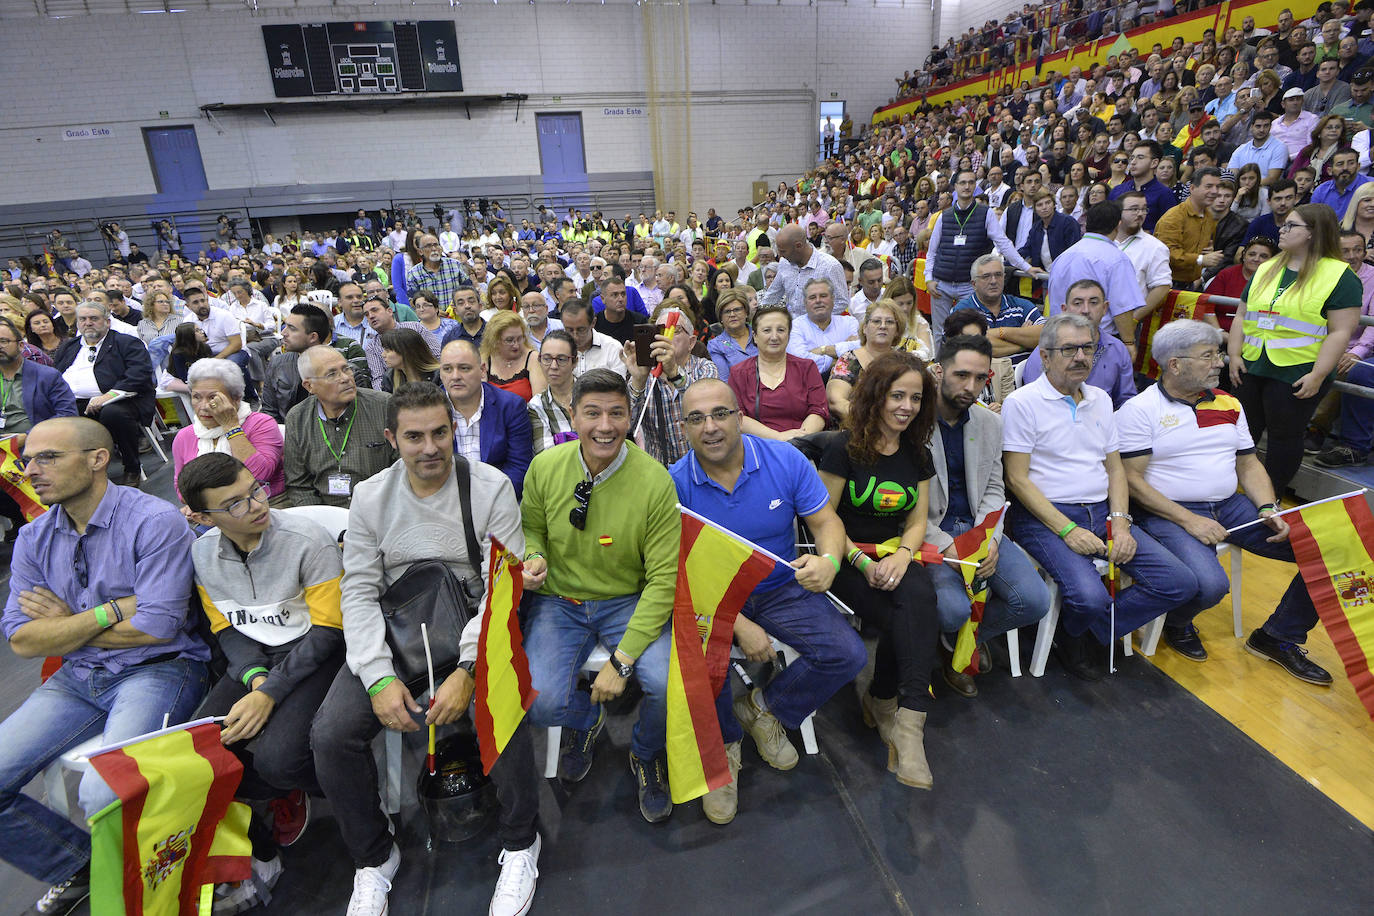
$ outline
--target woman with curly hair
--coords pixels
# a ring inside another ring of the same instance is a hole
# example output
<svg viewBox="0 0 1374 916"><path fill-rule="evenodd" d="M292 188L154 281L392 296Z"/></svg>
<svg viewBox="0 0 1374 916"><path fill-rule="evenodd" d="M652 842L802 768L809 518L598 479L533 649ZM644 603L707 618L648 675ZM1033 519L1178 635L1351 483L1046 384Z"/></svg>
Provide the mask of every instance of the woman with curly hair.
<svg viewBox="0 0 1374 916"><path fill-rule="evenodd" d="M825 445L819 463L820 476L830 496L830 505L845 526L846 559L831 588L863 621L879 630L872 683L860 697L866 722L876 726L889 751L888 767L902 785L930 789L934 781L924 752L924 726L931 699L929 691L931 672L936 665L939 627L935 593L929 572L915 558L925 540L930 479L936 473L927 445L935 423L935 386L923 360L905 353L891 352L877 358L864 370L851 394L846 428Z"/></svg>
<svg viewBox="0 0 1374 916"><path fill-rule="evenodd" d="M501 311L491 317L484 328L479 353L483 362L486 381L497 387L517 394L527 402L548 387L547 379L529 342L529 328L517 312Z"/></svg>

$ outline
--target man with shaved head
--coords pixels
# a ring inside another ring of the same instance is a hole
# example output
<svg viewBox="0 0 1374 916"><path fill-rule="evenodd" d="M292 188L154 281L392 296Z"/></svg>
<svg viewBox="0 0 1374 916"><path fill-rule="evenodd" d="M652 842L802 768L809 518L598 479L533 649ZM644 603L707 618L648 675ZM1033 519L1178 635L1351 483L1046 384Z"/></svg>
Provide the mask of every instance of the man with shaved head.
<svg viewBox="0 0 1374 916"><path fill-rule="evenodd" d="M797 649L801 655L763 688L757 688L733 702L727 677L717 698L717 712L732 777L730 784L710 792L703 801L703 811L715 824L729 823L737 811L737 779L743 730L748 729L763 760L779 770L794 768L799 758L784 729L795 728L856 675L866 662L866 651L858 635L824 597L839 568L846 541L843 525L829 504L828 494L813 466L790 444L742 434L739 406L729 386L717 379L703 379L692 384L682 395L683 422L691 450L670 469L681 504L790 560L790 565L777 564L746 600L734 624L734 637L750 660L771 661L774 656L773 638ZM794 519L803 517L821 554L796 558Z"/></svg>
<svg viewBox="0 0 1374 916"><path fill-rule="evenodd" d="M62 656L62 666L0 725L0 858L50 887L35 912L67 914L89 896L90 838L71 820L21 793L24 785L64 752L95 736L108 745L158 729L166 713L174 724L187 720L207 688L208 649L197 636L187 608L192 585L191 532L174 505L136 489L113 484L106 475L115 444L105 426L87 417L63 417L40 422L29 432L23 448L23 470L49 510L20 531L11 563L9 589L0 627L15 653L26 658ZM86 816L93 816L116 798L94 770L82 776L79 797Z"/></svg>
<svg viewBox="0 0 1374 916"><path fill-rule="evenodd" d="M795 319L806 315L804 290L809 280L819 278L831 283L834 307L839 308L850 299L847 283L840 262L830 254L814 247L808 239L804 230L798 224L788 224L778 232L774 246L782 260L773 281L759 297L758 306L784 304Z"/></svg>

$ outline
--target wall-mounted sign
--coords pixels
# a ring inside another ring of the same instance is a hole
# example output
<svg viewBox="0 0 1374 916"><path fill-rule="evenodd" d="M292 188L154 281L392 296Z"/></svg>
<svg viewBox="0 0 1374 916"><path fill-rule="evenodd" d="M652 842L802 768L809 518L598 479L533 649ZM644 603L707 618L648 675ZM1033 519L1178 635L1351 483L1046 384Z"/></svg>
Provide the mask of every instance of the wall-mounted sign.
<svg viewBox="0 0 1374 916"><path fill-rule="evenodd" d="M113 128L104 126L90 126L88 127L70 127L62 129L62 137L63 141L84 140L101 140L113 138L114 133Z"/></svg>

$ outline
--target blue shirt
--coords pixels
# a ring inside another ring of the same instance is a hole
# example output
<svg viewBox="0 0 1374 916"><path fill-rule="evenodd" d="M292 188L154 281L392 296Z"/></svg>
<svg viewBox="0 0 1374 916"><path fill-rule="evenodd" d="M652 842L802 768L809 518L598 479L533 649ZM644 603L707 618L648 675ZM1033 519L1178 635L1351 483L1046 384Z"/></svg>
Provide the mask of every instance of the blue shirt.
<svg viewBox="0 0 1374 916"><path fill-rule="evenodd" d="M1098 349L1095 353L1092 369L1085 384L1102 389L1110 396L1114 408L1119 408L1137 393L1134 377L1134 368L1125 344L1115 337L1104 335L1100 338ZM1025 362L1022 387L1026 386L1043 374L1041 351L1037 346Z"/></svg>
<svg viewBox="0 0 1374 916"><path fill-rule="evenodd" d="M1128 193L1137 190L1146 196L1147 204L1147 216L1144 223L1145 232L1153 232L1157 222L1167 211L1179 202L1174 192L1153 176L1144 187L1137 189L1134 180L1124 181L1109 192L1109 200L1118 200Z"/></svg>
<svg viewBox="0 0 1374 916"><path fill-rule="evenodd" d="M969 505L965 475L964 428L969 418L969 411L964 409L954 424L947 424L942 418L937 418L937 427L942 438L948 481L949 504L939 526L950 535L956 534L955 526L959 521L970 525L974 520L974 509Z"/></svg>
<svg viewBox="0 0 1374 916"><path fill-rule="evenodd" d="M1029 324L1042 324L1045 320L1038 307L1028 300L1007 294L1002 294L999 312L996 316L977 298L976 294L971 294L957 301L952 310L972 309L982 316L988 323L990 328L1018 328Z"/></svg>
<svg viewBox="0 0 1374 916"><path fill-rule="evenodd" d="M19 609L18 596L23 591L46 586L78 614L111 599L135 594L138 610L129 620L138 631L169 642L127 649L76 648L64 657L78 677L88 678L93 667L102 667L112 673L167 653L207 661L210 651L196 635L187 607L193 584L191 546L195 536L173 504L141 491L109 483L83 534L79 535L60 504L21 529L13 551L8 596L0 625L7 640L30 619ZM81 586L78 570L85 569L86 586Z"/></svg>
<svg viewBox="0 0 1374 916"><path fill-rule="evenodd" d="M746 348L741 349L737 342L726 333L722 332L711 339L707 345L707 355L715 364L722 381L728 381L731 367L751 357L757 356L757 347L751 333Z"/></svg>
<svg viewBox="0 0 1374 916"><path fill-rule="evenodd" d="M1060 254L1051 266L1046 299L1050 316L1062 311L1068 289L1074 283L1083 279L1095 279L1104 289L1108 302L1108 309L1102 320L1101 328L1104 335L1116 335L1114 316L1145 306L1144 295L1133 264L1128 256L1118 248L1115 242L1098 233L1085 233L1081 240Z"/></svg>
<svg viewBox="0 0 1374 916"><path fill-rule="evenodd" d="M1226 167L1235 175L1243 165L1253 162L1258 166L1262 178L1266 177L1271 169L1283 169L1289 158L1287 149L1282 142L1271 135L1263 145L1256 147L1253 140L1243 144L1234 151Z"/></svg>
<svg viewBox="0 0 1374 916"><path fill-rule="evenodd" d="M1328 180L1317 186L1313 192L1311 202L1314 204L1325 203L1334 210L1338 221L1344 218L1346 211L1356 190L1363 184L1373 180L1369 176L1357 173L1348 187L1342 192L1337 189L1334 179Z"/></svg>
<svg viewBox="0 0 1374 916"><path fill-rule="evenodd" d="M744 465L732 492L727 492L706 474L694 452L690 451L671 466L670 471L682 505L789 561L796 559L794 518L813 515L828 504L829 496L815 469L792 444L743 435ZM779 564L756 588L759 593L780 587L795 578L795 569Z"/></svg>
<svg viewBox="0 0 1374 916"><path fill-rule="evenodd" d="M1251 221L1244 237L1244 243L1261 236L1277 242L1278 236L1278 227L1272 211L1260 215Z"/></svg>

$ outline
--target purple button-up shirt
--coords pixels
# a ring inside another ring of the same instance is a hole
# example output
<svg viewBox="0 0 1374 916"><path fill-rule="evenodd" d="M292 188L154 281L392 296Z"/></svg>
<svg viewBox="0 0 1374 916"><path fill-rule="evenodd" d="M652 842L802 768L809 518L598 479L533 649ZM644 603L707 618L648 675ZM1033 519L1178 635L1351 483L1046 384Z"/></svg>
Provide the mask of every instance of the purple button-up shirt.
<svg viewBox="0 0 1374 916"><path fill-rule="evenodd" d="M160 644L125 649L77 648L64 657L83 680L97 665L113 673L168 652L199 660L208 660L210 651L195 633L195 621L189 618L188 605L193 583L191 548L194 537L184 518L172 504L136 489L110 484L88 523L85 534L80 536L60 504L22 529L13 551L8 596L0 625L6 640L31 620L19 609L18 594L43 585L59 597L77 614L112 599L135 594L138 609L129 622L142 633L169 641ZM86 586L82 588L77 570L85 568Z"/></svg>
<svg viewBox="0 0 1374 916"><path fill-rule="evenodd" d="M1111 399L1114 409L1119 408L1138 393L1134 378L1134 372L1128 349L1119 339L1108 335L1102 335L1094 356L1093 366L1085 384L1099 388L1107 392ZM1043 369L1040 350L1037 346L1026 360L1022 386L1028 385L1043 374Z"/></svg>

